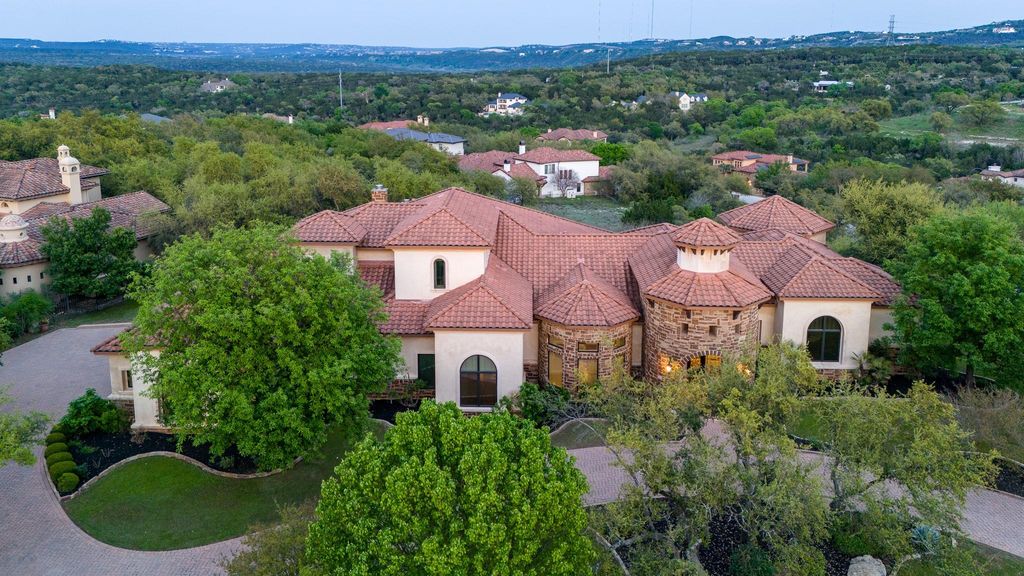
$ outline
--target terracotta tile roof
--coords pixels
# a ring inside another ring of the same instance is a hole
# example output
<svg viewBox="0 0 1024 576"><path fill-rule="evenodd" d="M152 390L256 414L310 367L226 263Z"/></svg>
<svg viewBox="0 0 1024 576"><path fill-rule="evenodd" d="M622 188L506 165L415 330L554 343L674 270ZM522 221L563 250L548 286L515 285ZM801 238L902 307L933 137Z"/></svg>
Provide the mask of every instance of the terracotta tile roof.
<svg viewBox="0 0 1024 576"><path fill-rule="evenodd" d="M393 298L395 281L394 278L394 265L393 261L362 261L357 263L357 271L360 277L366 284L378 287L385 299Z"/></svg>
<svg viewBox="0 0 1024 576"><path fill-rule="evenodd" d="M575 267L559 282L550 288L536 309L536 316L569 326L614 326L639 317L639 313L632 305L627 295L580 263Z"/></svg>
<svg viewBox="0 0 1024 576"><path fill-rule="evenodd" d="M381 331L386 334L405 335L420 335L429 333L424 326L424 320L429 303L424 301L401 301L392 299L386 302L387 321L381 325Z"/></svg>
<svg viewBox="0 0 1024 576"><path fill-rule="evenodd" d="M120 335L131 329L130 328L123 330L92 348L91 351L94 354L121 354L123 350L120 340Z"/></svg>
<svg viewBox="0 0 1024 576"><path fill-rule="evenodd" d="M369 122L359 126L358 128L363 129L379 131L383 132L392 129L401 129L408 128L410 124L417 124L415 120L397 120L393 121L385 121Z"/></svg>
<svg viewBox="0 0 1024 576"><path fill-rule="evenodd" d="M491 151L467 154L459 157L458 162L460 170L465 171L470 171L477 170L491 172L496 168L500 168L506 159L511 161L515 157L515 153L497 150L491 150Z"/></svg>
<svg viewBox="0 0 1024 576"><path fill-rule="evenodd" d="M880 300L882 295L829 260L799 244L792 244L783 252L772 266L762 277L763 282L780 298L846 298Z"/></svg>
<svg viewBox="0 0 1024 576"><path fill-rule="evenodd" d="M594 182L604 181L609 180L616 167L614 166L599 166L599 172L597 176L590 176L583 179L583 182L587 183Z"/></svg>
<svg viewBox="0 0 1024 576"><path fill-rule="evenodd" d="M740 241L740 237L727 227L708 218L701 218L681 226L672 236L673 240L676 244L699 248L703 247L710 248L729 248L734 246Z"/></svg>
<svg viewBox="0 0 1024 576"><path fill-rule="evenodd" d="M596 130L560 128L539 135L538 140L547 141L557 141L561 140L578 141L594 141L607 139L608 135L604 131Z"/></svg>
<svg viewBox="0 0 1024 576"><path fill-rule="evenodd" d="M372 248L383 248L385 241L397 224L410 215L422 209L424 205L418 202L370 202L353 208L342 213L358 221L368 232L358 246Z"/></svg>
<svg viewBox="0 0 1024 576"><path fill-rule="evenodd" d="M547 181L547 177L543 175L538 174L525 163L520 163L518 164L512 164L507 174L514 178L524 178L539 181ZM492 173L496 174L504 171L502 166L495 169Z"/></svg>
<svg viewBox="0 0 1024 576"><path fill-rule="evenodd" d="M728 226L740 231L758 231L770 229L778 229L801 235L811 235L834 229L834 224L816 213L781 196L775 195L760 201L724 212L718 215L717 219Z"/></svg>
<svg viewBox="0 0 1024 576"><path fill-rule="evenodd" d="M147 238L157 231L152 215L170 211L168 205L144 191L139 191L72 206L66 203L42 203L25 212L23 216L30 225L29 235L38 240L42 240L40 228L52 218L57 217L67 219L89 217L95 208L103 208L110 212L111 218L110 228L125 228L134 231L137 241Z"/></svg>
<svg viewBox="0 0 1024 576"><path fill-rule="evenodd" d="M41 251L42 242L32 238L28 238L17 242L0 243L0 266L5 268L21 266L48 261Z"/></svg>
<svg viewBox="0 0 1024 576"><path fill-rule="evenodd" d="M325 210L305 218L296 223L292 229L297 239L301 242L344 243L358 243L368 234L365 227L352 217L340 212Z"/></svg>
<svg viewBox="0 0 1024 576"><path fill-rule="evenodd" d="M543 164L563 162L592 161L600 161L599 157L586 151L577 149L563 150L547 147L540 147L515 156L516 160L538 164Z"/></svg>
<svg viewBox="0 0 1024 576"><path fill-rule="evenodd" d="M470 247L485 247L490 246L490 241L479 233L471 226L462 220L446 207L443 207L404 225L400 225L385 242L385 246L447 246Z"/></svg>
<svg viewBox="0 0 1024 576"><path fill-rule="evenodd" d="M57 158L39 158L19 161L0 161L0 200L20 200L64 194L70 190L62 184ZM97 183L86 180L108 174L109 170L82 164L79 170L83 189L94 187Z"/></svg>
<svg viewBox="0 0 1024 576"><path fill-rule="evenodd" d="M736 259L732 257L728 270L716 273L696 273L679 268L676 264L676 247L670 234L663 234L649 239L642 247L629 257L629 264L642 294L676 303L688 307L715 307L742 308L770 299L772 295L759 280Z"/></svg>
<svg viewBox="0 0 1024 576"><path fill-rule="evenodd" d="M492 255L483 276L432 300L428 306L424 326L429 329L505 329L528 330L533 326L533 299L530 283L498 258Z"/></svg>

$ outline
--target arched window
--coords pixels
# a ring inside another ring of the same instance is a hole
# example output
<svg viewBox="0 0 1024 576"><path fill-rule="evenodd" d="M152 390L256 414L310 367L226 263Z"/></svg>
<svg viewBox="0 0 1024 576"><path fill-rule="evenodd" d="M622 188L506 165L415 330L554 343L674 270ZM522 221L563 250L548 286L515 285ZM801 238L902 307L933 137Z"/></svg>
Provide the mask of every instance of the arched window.
<svg viewBox="0 0 1024 576"><path fill-rule="evenodd" d="M494 362L490 359L481 355L474 355L465 360L460 369L460 406L470 406L489 407L497 404L497 371Z"/></svg>
<svg viewBox="0 0 1024 576"><path fill-rule="evenodd" d="M842 333L842 326L835 318L828 316L823 316L812 321L807 330L807 346L813 361L822 362L839 362L840 356Z"/></svg>
<svg viewBox="0 0 1024 576"><path fill-rule="evenodd" d="M434 260L433 265L433 285L434 289L445 289L447 284L446 279L446 262L442 259L439 258Z"/></svg>

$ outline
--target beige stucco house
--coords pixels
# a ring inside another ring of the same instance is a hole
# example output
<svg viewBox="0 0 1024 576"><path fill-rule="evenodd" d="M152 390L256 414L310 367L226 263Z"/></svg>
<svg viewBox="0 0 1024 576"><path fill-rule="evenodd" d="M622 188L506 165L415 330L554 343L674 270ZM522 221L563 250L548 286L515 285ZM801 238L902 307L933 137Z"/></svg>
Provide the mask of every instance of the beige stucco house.
<svg viewBox="0 0 1024 576"><path fill-rule="evenodd" d="M500 397L516 392L524 380L569 387L610 374L616 361L631 367L635 373L656 381L672 370L720 364L726 353L754 352L761 345L784 339L808 346L817 369L830 377L857 368L855 356L866 351L870 340L882 335L898 285L878 267L836 254L822 243L831 222L779 196L721 214L718 221L703 219L680 226L661 224L619 234L454 188L412 201L388 203L385 189L375 190L373 201L344 212L324 211L299 221L292 231L310 254L349 253L363 279L383 292L389 318L380 329L401 339L404 364L392 388L398 391L416 379L426 386L425 395L456 403L466 412L489 411ZM112 394L124 394L127 364L114 339L95 350L110 357ZM158 414L155 400L140 395L137 382L133 394L136 415ZM137 416L137 425L150 427L154 423Z"/></svg>
<svg viewBox="0 0 1024 576"><path fill-rule="evenodd" d="M41 158L12 162L0 160L0 269L0 296L7 296L31 289L41 291L48 283L46 258L41 251L43 240L40 228L53 218L78 218L90 215L94 208L101 207L111 212L111 226L129 228L135 232L137 243L135 257L141 260L153 255L147 240L155 232L147 214L169 211L169 206L146 192L138 192L102 199L100 177L109 173L106 169L83 165L72 156L68 147L61 145L55 158Z"/></svg>

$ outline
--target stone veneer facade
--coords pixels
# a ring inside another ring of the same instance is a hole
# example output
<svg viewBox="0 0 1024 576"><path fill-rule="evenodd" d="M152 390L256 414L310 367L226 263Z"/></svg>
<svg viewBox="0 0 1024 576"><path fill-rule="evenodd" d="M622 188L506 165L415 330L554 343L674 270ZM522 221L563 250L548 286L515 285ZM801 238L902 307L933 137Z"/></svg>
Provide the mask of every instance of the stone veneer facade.
<svg viewBox="0 0 1024 576"><path fill-rule="evenodd" d="M755 351L759 340L758 328L759 323L757 306L740 309L706 308L687 308L661 300L644 298L645 328L643 338L644 359L643 364L645 377L654 381L660 380L667 365L677 368L686 367L690 359L696 356L751 353Z"/></svg>
<svg viewBox="0 0 1024 576"><path fill-rule="evenodd" d="M598 378L606 378L612 374L614 358L621 357L625 366L631 366L632 334L632 322L627 322L611 327L570 327L543 320L539 324L539 345L537 370L541 380L548 385L549 355L552 351L562 356L563 378L562 386L571 390L576 388L577 363L580 358L596 358L598 362ZM598 344L598 351L582 351L578 348L580 343ZM563 345L559 347L551 342L551 336L562 339Z"/></svg>

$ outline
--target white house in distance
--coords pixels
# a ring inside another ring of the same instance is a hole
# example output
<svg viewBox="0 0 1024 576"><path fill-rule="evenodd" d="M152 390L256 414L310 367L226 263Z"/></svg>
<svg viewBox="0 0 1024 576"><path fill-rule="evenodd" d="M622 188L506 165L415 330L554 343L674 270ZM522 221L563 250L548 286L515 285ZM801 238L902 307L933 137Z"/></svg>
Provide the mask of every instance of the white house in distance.
<svg viewBox="0 0 1024 576"><path fill-rule="evenodd" d="M430 120L428 116L419 115L415 121L409 120L402 120L379 122L369 122L358 127L362 129L379 131L399 140L415 140L425 143L436 150L447 153L451 155L460 156L465 154L466 139L460 136L437 132L422 131L418 128L429 128Z"/></svg>
<svg viewBox="0 0 1024 576"><path fill-rule="evenodd" d="M100 176L110 173L105 169L84 165L72 156L68 147L63 145L58 148L57 158L40 158L18 161L0 161L0 273L0 295L6 296L31 289L39 291L48 283L46 259L42 252L43 239L40 228L53 218L77 218L90 216L94 208L101 207L111 213L111 226L132 229L138 241L134 256L141 260L153 255L147 239L155 233L147 214L171 210L169 206L146 192L138 192L107 198L101 198Z"/></svg>
<svg viewBox="0 0 1024 576"><path fill-rule="evenodd" d="M1000 165L993 165L984 170L980 174L985 180L997 181L1006 184L1020 187L1024 187L1024 169L1009 171L1004 171Z"/></svg>
<svg viewBox="0 0 1024 576"><path fill-rule="evenodd" d="M866 351L870 341L883 335L899 286L881 268L837 254L818 240L833 225L817 214L779 196L721 214L718 221L703 219L680 226L661 224L622 233L611 232L453 187L409 202L388 202L386 190L376 190L372 201L343 212L323 211L301 220L292 228L296 239L312 254L327 255L337 251L351 254L362 279L381 288L388 316L380 331L400 338L403 364L389 390L398 393L417 379L427 386L416 393L455 403L466 413L490 411L499 398L516 392L525 380L569 388L610 375L616 363L630 367L636 375L656 382L672 371L721 365L726 354L755 353L759 346L785 339L807 347L817 370L832 378L857 368L857 356ZM139 392L140 384L115 337L93 349L109 359L111 395L132 400L137 428L158 427L159 402Z"/></svg>
<svg viewBox="0 0 1024 576"><path fill-rule="evenodd" d="M597 195L599 183L606 181L609 176L609 167L600 167L600 158L589 152L577 149L565 150L546 147L536 148L528 151L525 142L521 142L517 153L497 151L469 154L460 159L460 169L465 171L476 170L485 171L508 180L517 177L534 179L539 183L541 197L559 197L574 198L581 195Z"/></svg>
<svg viewBox="0 0 1024 576"><path fill-rule="evenodd" d="M206 80L200 87L200 91L207 93L219 93L234 87L237 85L227 77L219 80Z"/></svg>
<svg viewBox="0 0 1024 576"><path fill-rule="evenodd" d="M853 87L854 83L850 81L845 82L833 80L820 80L812 83L812 87L816 93L827 93L832 87L842 85L848 87Z"/></svg>
<svg viewBox="0 0 1024 576"><path fill-rule="evenodd" d="M529 103L529 99L520 94L512 92L503 93L499 92L496 99L489 102L480 114L482 116L487 116L493 114L508 116L515 116L522 115L524 111L524 107Z"/></svg>
<svg viewBox="0 0 1024 576"><path fill-rule="evenodd" d="M690 110L694 104L707 102L708 98L707 94L699 93L690 95L684 92L669 92L669 98L677 103L678 109L685 112Z"/></svg>

